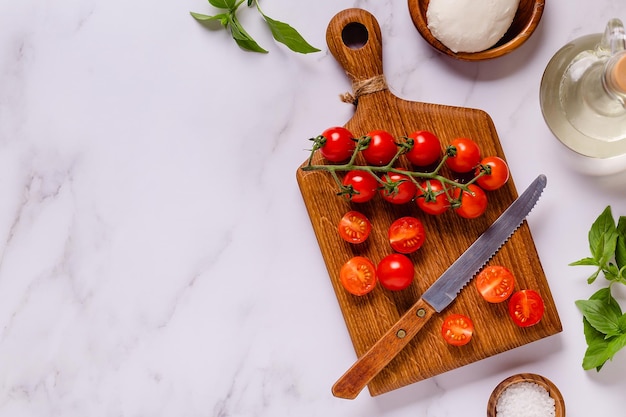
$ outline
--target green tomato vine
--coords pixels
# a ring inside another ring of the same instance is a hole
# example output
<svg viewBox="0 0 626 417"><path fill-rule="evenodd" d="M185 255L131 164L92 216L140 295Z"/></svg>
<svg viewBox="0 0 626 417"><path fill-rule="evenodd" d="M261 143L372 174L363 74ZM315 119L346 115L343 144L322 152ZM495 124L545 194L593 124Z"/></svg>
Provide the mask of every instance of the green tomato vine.
<svg viewBox="0 0 626 417"><path fill-rule="evenodd" d="M350 171L364 171L371 174L387 192L394 193L399 185L406 180L393 181L388 178L384 179L375 174L388 173L397 173L405 176L416 185L426 202L434 202L440 194L444 194L452 209L457 208L461 205L462 192L458 197L454 197L453 189L457 188L464 191L470 192L469 185L475 183L480 177L491 174L491 167L487 165L478 165L476 174L468 181L463 182L448 178L441 173L447 159L457 155L456 146L448 145L442 157L434 169L426 172L402 169L395 166L402 155L410 151L415 143L413 139L405 136L403 141L397 142L398 150L390 162L383 166L363 165L357 163L358 155L369 146L371 138L367 135L356 139L356 146L349 160L342 164L313 164L314 153L325 145L325 139L322 135L310 139L314 144L310 152L307 164L300 169L304 171L325 171L329 173L336 183L339 190L337 195L344 196L350 199L357 193L351 185L344 185L338 173ZM439 191L432 190L429 183L423 184L424 180L437 180L443 185L443 189Z"/></svg>

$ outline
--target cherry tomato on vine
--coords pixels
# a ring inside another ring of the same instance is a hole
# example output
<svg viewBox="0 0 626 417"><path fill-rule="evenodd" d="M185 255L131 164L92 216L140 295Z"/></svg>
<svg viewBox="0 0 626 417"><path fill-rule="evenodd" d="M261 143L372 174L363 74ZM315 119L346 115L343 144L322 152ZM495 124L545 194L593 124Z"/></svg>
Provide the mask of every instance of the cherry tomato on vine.
<svg viewBox="0 0 626 417"><path fill-rule="evenodd" d="M481 160L480 164L475 171L475 175L477 176L482 172L487 170L490 172L478 177L477 182L479 186L485 190L492 191L501 187L509 180L509 169L507 163L502 158L495 156L489 156Z"/></svg>
<svg viewBox="0 0 626 417"><path fill-rule="evenodd" d="M446 163L451 170L458 173L466 173L472 171L477 167L481 160L481 153L478 144L474 141L468 138L456 138L450 143L456 150L456 155L446 158Z"/></svg>
<svg viewBox="0 0 626 417"><path fill-rule="evenodd" d="M543 316L545 308L543 300L539 293L533 290L528 289L515 292L511 297L509 301L508 308L509 314L515 324L520 327L528 327L537 324Z"/></svg>
<svg viewBox="0 0 626 417"><path fill-rule="evenodd" d="M341 238L350 243L356 244L364 242L368 237L372 228L371 223L365 215L357 211L348 211L341 219L338 226L338 232Z"/></svg>
<svg viewBox="0 0 626 417"><path fill-rule="evenodd" d="M378 166L386 165L391 161L398 151L398 147L393 136L389 132L382 130L373 130L366 135L370 137L369 145L362 152L362 154L368 164Z"/></svg>
<svg viewBox="0 0 626 417"><path fill-rule="evenodd" d="M415 166L427 166L433 164L438 161L442 153L440 139L435 135L428 131L416 131L407 136L415 141L413 147L406 155L407 159Z"/></svg>
<svg viewBox="0 0 626 417"><path fill-rule="evenodd" d="M376 273L378 280L384 288L394 291L397 291L405 289L411 284L414 278L414 267L412 262L407 256L397 253L396 253L385 256L379 263L377 267Z"/></svg>
<svg viewBox="0 0 626 417"><path fill-rule="evenodd" d="M322 134L324 142L320 149L322 156L329 161L334 162L342 162L348 160L352 155L356 146L356 143L351 132L347 129L343 127L332 127L325 130Z"/></svg>
<svg viewBox="0 0 626 417"><path fill-rule="evenodd" d="M340 281L345 289L353 295L362 296L372 291L375 287L377 281L376 274L376 269L373 263L367 258L359 256L355 256L346 262L342 267L340 271Z"/></svg>
<svg viewBox="0 0 626 417"><path fill-rule="evenodd" d="M481 216L485 211L488 204L488 200L485 192L478 186L474 184L470 184L468 187L469 191L461 190L460 188L456 188L453 194L455 199L460 199L460 206L454 209L457 214L463 218L472 219Z"/></svg>
<svg viewBox="0 0 626 417"><path fill-rule="evenodd" d="M444 213L450 208L450 204L445 193L443 184L438 180L426 180L419 185L427 192L425 193L419 188L416 195L416 201L419 208L426 213L432 215L439 215Z"/></svg>
<svg viewBox="0 0 626 417"><path fill-rule="evenodd" d="M462 346L470 342L474 331L474 325L470 318L461 314L451 314L444 319L441 332L444 339L448 344L455 346Z"/></svg>
<svg viewBox="0 0 626 417"><path fill-rule="evenodd" d="M475 277L475 285L482 297L489 303L498 303L506 300L510 297L514 290L515 282L515 278L512 272L504 266L495 265L486 267Z"/></svg>
<svg viewBox="0 0 626 417"><path fill-rule="evenodd" d="M394 172L390 172L383 175L382 180L387 184L380 189L380 193L383 199L394 204L405 204L409 202L414 198L417 191L417 187L413 181L406 175Z"/></svg>
<svg viewBox="0 0 626 417"><path fill-rule="evenodd" d="M376 195L379 184L377 179L367 171L355 170L347 172L343 179L342 184L347 187L351 186L354 193L351 195L345 194L350 201L357 203L363 203L369 201Z"/></svg>
<svg viewBox="0 0 626 417"><path fill-rule="evenodd" d="M389 226L388 235L389 243L393 250L405 254L413 253L419 249L423 244L426 238L425 228L420 220L414 217L408 216L397 219Z"/></svg>

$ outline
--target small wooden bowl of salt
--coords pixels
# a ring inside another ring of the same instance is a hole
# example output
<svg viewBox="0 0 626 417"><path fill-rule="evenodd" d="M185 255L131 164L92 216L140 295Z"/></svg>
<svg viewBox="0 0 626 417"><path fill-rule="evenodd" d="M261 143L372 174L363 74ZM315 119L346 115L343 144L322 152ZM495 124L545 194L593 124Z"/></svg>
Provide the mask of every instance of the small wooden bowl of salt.
<svg viewBox="0 0 626 417"><path fill-rule="evenodd" d="M502 56L511 52L526 42L538 26L544 10L545 0L408 0L409 9L413 22L421 36L435 49L451 57L465 61L477 61L486 60Z"/></svg>
<svg viewBox="0 0 626 417"><path fill-rule="evenodd" d="M548 379L540 375L528 373L520 373L512 376L502 381L493 391L488 401L487 412L487 417L565 417L565 404L562 396L555 384Z"/></svg>

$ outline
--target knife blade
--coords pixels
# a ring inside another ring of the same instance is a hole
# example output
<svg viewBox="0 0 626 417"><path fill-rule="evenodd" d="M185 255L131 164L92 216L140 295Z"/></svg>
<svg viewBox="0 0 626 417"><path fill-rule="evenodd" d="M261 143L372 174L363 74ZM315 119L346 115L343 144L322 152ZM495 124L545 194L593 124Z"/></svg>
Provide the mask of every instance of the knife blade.
<svg viewBox="0 0 626 417"><path fill-rule="evenodd" d="M453 301L461 290L501 247L519 227L536 204L547 183L547 178L542 173L527 188L466 251L424 292L414 305L410 307L390 329L343 374L332 387L333 395L340 398L354 399L360 392L409 342L417 334L433 315L442 311Z"/></svg>

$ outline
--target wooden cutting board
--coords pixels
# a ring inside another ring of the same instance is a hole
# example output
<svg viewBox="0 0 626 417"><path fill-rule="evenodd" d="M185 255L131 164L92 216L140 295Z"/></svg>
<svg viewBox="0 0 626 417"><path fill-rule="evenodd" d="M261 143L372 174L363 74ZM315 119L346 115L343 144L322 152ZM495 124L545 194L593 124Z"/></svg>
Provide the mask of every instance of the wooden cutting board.
<svg viewBox="0 0 626 417"><path fill-rule="evenodd" d="M437 217L426 215L414 204L392 205L379 198L364 204L351 203L337 196L337 185L327 172L298 170L296 177L357 357L362 355L472 243L505 209L518 196L512 177L503 188L488 193L489 207L482 217L470 220L461 218L451 211ZM434 317L409 345L367 386L371 395L375 396L439 374L560 332L562 326L527 223L525 221L513 236L491 260L490 264L504 265L513 271L517 279L516 289L530 288L539 291L545 302L545 315L539 324L525 329L515 326L508 317L506 303L488 304L480 297L472 281L451 305L439 315ZM361 9L348 9L337 14L330 22L327 31L327 42L331 52L351 80L358 99L353 116L345 125L357 138L374 129L385 129L397 137L405 136L415 130L427 130L437 134L445 146L455 137L470 137L480 145L483 155L497 155L506 159L491 117L482 110L408 101L395 96L384 86L380 27L373 15ZM359 297L346 293L339 280L339 271L344 262L356 255L366 256L376 263L391 251L386 238L387 229L393 220L406 215L411 215L421 219L426 228L427 238L422 248L410 256L415 265L416 279L408 289L397 292L387 291L380 286L366 296ZM361 211L372 221L373 231L366 243L356 246L344 242L337 233L337 225L343 214L352 209ZM451 313L462 313L470 316L475 325L474 337L468 345L457 347L447 345L440 333L443 317ZM312 161L316 164L325 164L318 151ZM345 363L345 369L337 369L337 379L353 364ZM423 82L437 82L435 74ZM370 89L360 96L358 89Z"/></svg>

